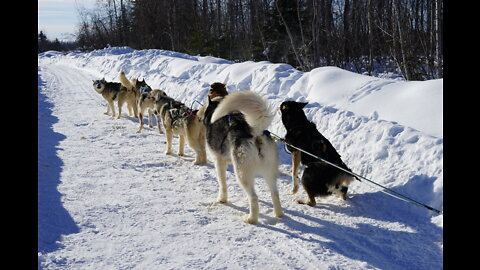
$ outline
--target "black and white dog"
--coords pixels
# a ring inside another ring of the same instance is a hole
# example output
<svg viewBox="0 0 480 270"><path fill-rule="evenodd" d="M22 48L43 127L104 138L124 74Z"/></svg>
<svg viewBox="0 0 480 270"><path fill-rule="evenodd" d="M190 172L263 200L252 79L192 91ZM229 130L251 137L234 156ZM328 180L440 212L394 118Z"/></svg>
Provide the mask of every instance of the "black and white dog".
<svg viewBox="0 0 480 270"><path fill-rule="evenodd" d="M185 141L196 153L196 158L193 164L207 164L205 132L205 127L202 121L197 116L197 112L192 110L186 106L184 104L169 97L163 92L158 92L155 98L154 110L157 120L157 125L160 132L161 132L160 122L162 122L164 127L167 141L167 149L165 154L169 155L172 154L172 145L173 135L175 134L179 136L179 147L178 156L184 156L184 147Z"/></svg>
<svg viewBox="0 0 480 270"><path fill-rule="evenodd" d="M107 82L104 77L100 80L92 80L93 82L93 88L97 93L101 94L103 98L107 101L107 111L103 114L109 115L111 111L113 117L116 117L115 112L114 101L119 101L118 97L121 92L126 92L126 88L121 85L121 83L115 82ZM121 108L118 109L121 110Z"/></svg>
<svg viewBox="0 0 480 270"><path fill-rule="evenodd" d="M308 201L301 200L297 200L298 203L305 204L312 206L316 205L315 196L326 196L334 194L345 200L349 185L354 179L352 175L345 172L323 162L309 155L287 145L287 149L292 152L292 178L294 185L292 193L298 192L298 171L300 162L306 166L301 179L302 185L308 196ZM303 103L292 101L285 101L280 106L282 121L287 131L285 138L286 142L335 164L348 171L351 171L345 164L336 150L333 146L317 129L314 123L309 121L304 113L303 109L307 103Z"/></svg>
<svg viewBox="0 0 480 270"><path fill-rule="evenodd" d="M206 126L207 149L213 154L219 188L218 202L227 203L226 171L228 163L233 163L236 178L248 197L250 211L248 217L244 218L244 222L252 224L258 222L259 210L259 202L254 186L254 177L258 174L263 176L271 193L275 217L280 217L284 215L280 202L277 185L278 167L279 163L276 142L268 135L264 134L264 130L270 125L273 117L265 100L259 95L251 91L238 91L223 97L215 97L206 104L199 112Z"/></svg>

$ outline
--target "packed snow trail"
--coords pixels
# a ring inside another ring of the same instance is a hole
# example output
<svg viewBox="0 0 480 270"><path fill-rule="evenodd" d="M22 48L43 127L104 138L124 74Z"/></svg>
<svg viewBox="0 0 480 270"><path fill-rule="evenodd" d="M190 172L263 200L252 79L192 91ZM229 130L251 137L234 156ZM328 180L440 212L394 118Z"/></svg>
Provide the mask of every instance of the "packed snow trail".
<svg viewBox="0 0 480 270"><path fill-rule="evenodd" d="M230 166L227 175L229 202L223 205L215 203L218 188L213 164L193 166L194 152L186 146L186 157L165 156L165 136L146 126L141 134L137 134L138 120L130 117L125 112L119 120L103 114L106 110L106 102L91 88L92 80L105 76L93 69L76 68L61 62L40 61L39 57L39 139L38 175L39 187L39 269L325 269L441 269L443 257L443 229L432 222L430 213L404 202L393 199L356 182L351 185L350 200L342 201L333 197L321 199L315 208L297 204L294 199L304 195L302 191L295 195L290 195L291 185L290 175L282 175L278 182L281 200L286 216L282 218L273 218L269 194L262 179L257 179L256 188L260 201L260 219L257 225L244 224L240 217L249 212L246 197L235 180ZM416 174L408 178L405 185L395 186L396 191L409 193L430 189L436 179L426 174ZM345 117L345 113L337 112L328 107L310 107L306 113L313 111L327 120L324 126L328 131L338 117ZM290 157L279 143L281 171L290 170ZM407 134L411 145L423 140L435 146L436 138L412 138L413 131ZM398 124L380 123L391 128L386 132L396 133L393 143L401 136ZM370 130L378 123L373 119L361 119ZM341 146L342 151L354 168L365 161L350 162L345 146ZM362 128L349 126L347 130L362 132ZM372 134L378 142L382 142L382 136ZM178 149L178 138L174 138L174 150ZM430 195L429 201L438 201ZM380 157L377 162L386 161Z"/></svg>

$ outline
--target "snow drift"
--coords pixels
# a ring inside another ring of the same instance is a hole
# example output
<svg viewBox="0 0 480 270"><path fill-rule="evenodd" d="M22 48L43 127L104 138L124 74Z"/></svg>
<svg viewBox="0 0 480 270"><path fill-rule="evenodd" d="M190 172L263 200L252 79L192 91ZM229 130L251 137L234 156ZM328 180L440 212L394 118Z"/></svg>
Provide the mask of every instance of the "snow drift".
<svg viewBox="0 0 480 270"><path fill-rule="evenodd" d="M219 58L195 56L163 50L134 50L128 47L113 47L102 50L98 50L88 53L72 53L51 59L73 67L90 71L98 78L104 77L111 81L118 81L118 72L123 69L129 77L145 78L146 82L154 88L163 89L169 95L192 107L198 106L195 101L204 103L209 85L217 81L226 83L228 92L239 90L252 90L268 98L275 108L285 99L310 102L306 109L308 119L314 121L320 131L337 147L354 171L389 187L406 184L411 180L423 175L436 179L430 191L432 200L425 202L442 209L443 202L443 79L411 82L382 79L358 74L335 67L321 67L308 72L301 72L286 64L273 64L269 62L249 62L236 63ZM272 132L283 136L284 130L278 115L271 128ZM46 52L39 57L60 56L55 52ZM413 193L422 201L425 190Z"/></svg>

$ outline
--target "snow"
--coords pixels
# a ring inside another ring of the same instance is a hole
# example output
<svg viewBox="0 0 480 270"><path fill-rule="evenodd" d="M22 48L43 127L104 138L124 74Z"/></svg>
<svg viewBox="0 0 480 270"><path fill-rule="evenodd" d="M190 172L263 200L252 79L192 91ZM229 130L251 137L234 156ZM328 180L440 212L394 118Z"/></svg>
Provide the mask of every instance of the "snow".
<svg viewBox="0 0 480 270"><path fill-rule="evenodd" d="M296 195L289 194L292 187L290 175L291 161L282 144L278 143L282 174L277 181L286 217L274 218L269 194L262 179L258 179L256 187L260 202L260 219L257 225L244 224L240 217L248 212L246 196L235 181L231 165L227 173L229 201L226 205L215 203L218 188L213 163L193 166L194 152L186 146L186 157L165 156L165 136L146 126L141 134L137 134L138 120L125 114L118 120L105 115L106 101L91 88L92 80L104 77L108 81L118 81L118 73L122 68L129 77L143 78L153 88L158 88L195 109L205 102L208 86L217 81L226 83L229 92L250 89L267 98L274 110L285 99L310 102L305 109L307 116L338 150L346 164L355 172L414 199L438 209L443 210L443 80L413 81L392 80L357 74L334 67L321 67L308 72L300 72L289 65L250 61L239 63L208 56L195 56L164 50L136 50L126 47L112 47L87 53L75 52L66 54L50 51L38 55L38 262L41 269L443 269L443 216L386 195L376 188L357 181L350 186L348 201L342 201L333 197L318 199L316 208L297 204L294 199L306 196L302 190ZM277 113L269 130L281 137L286 133ZM174 138L174 150L178 149L178 139Z"/></svg>

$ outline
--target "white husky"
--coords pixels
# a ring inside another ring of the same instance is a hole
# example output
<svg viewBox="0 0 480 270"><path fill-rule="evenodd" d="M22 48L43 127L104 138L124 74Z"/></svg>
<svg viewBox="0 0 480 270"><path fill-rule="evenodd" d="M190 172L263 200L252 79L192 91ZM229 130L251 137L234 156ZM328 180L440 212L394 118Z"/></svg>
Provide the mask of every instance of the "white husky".
<svg viewBox="0 0 480 270"><path fill-rule="evenodd" d="M254 188L254 178L256 174L262 175L271 193L275 216L280 217L284 215L281 207L277 185L278 167L278 156L276 144L270 136L263 132L271 123L273 117L265 100L257 94L251 91L238 91L223 97L217 97L209 101L199 113L203 118L206 127L207 147L214 157L219 189L218 202L227 203L226 169L229 162L233 163L236 179L248 196L250 208L250 214L243 220L247 223L254 223L258 222L259 208L258 197Z"/></svg>

